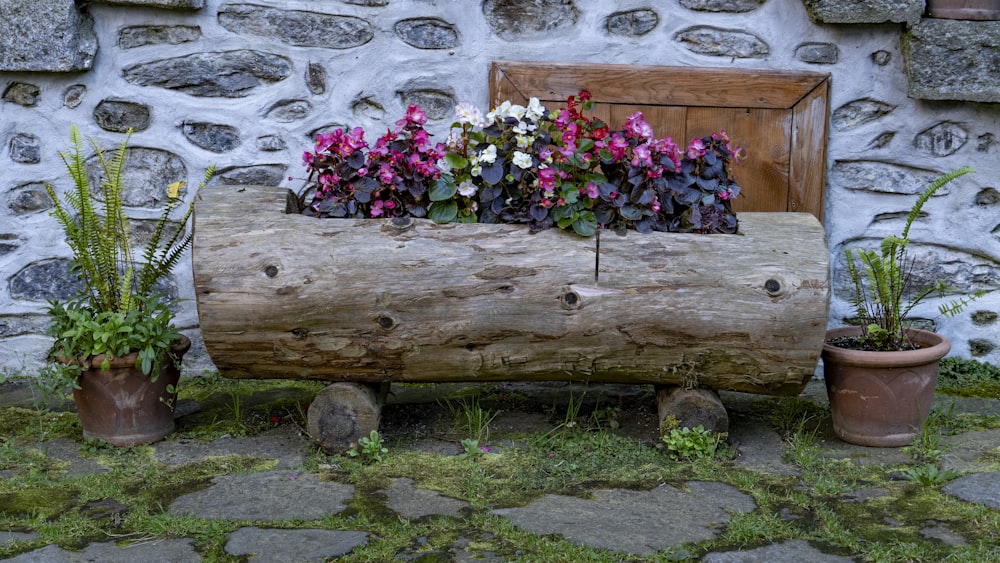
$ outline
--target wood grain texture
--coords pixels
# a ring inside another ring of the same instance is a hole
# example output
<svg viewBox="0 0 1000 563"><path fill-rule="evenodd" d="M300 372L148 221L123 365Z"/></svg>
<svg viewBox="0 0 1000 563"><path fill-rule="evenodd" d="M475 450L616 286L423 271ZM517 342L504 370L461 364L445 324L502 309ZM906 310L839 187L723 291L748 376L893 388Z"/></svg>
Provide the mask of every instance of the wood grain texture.
<svg viewBox="0 0 1000 563"><path fill-rule="evenodd" d="M494 62L491 71L491 101L494 106L507 98L524 104L532 96L537 97L548 107L560 107L569 96L585 88L593 94L596 114L614 128L621 126L627 116L636 111L642 111L658 136L670 136L683 147L692 139L725 129L736 145L745 147L748 159L734 170L745 195L734 203L737 211L784 211L807 212L822 220L829 110L829 74L794 71L550 63Z"/></svg>
<svg viewBox="0 0 1000 563"><path fill-rule="evenodd" d="M283 212L289 192L276 187L218 187L204 188L195 213L194 273L201 328L208 351L223 376L259 378L302 378L360 382L415 381L581 380L603 382L697 384L717 389L783 394L798 393L813 374L824 340L829 296L828 255L821 225L807 213L748 213L741 215L742 235L603 234L598 262L597 241L552 229L532 236L518 225L440 225L424 220L321 220Z"/></svg>

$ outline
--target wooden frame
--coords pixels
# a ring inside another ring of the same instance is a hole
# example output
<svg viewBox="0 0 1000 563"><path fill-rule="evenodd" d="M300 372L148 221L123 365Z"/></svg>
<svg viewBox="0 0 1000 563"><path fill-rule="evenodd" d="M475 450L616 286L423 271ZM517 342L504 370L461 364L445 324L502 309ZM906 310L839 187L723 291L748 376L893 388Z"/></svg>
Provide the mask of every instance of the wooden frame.
<svg viewBox="0 0 1000 563"><path fill-rule="evenodd" d="M737 144L746 148L747 157L737 168L737 179L745 194L735 204L736 211L804 211L822 220L829 114L830 74L795 71L591 64L508 62L493 62L490 74L491 108L506 100L523 103L536 96L548 107L557 107L582 89L590 91L595 102L594 113L613 127L620 126L627 115L641 110L658 135L671 136L679 143L725 129Z"/></svg>

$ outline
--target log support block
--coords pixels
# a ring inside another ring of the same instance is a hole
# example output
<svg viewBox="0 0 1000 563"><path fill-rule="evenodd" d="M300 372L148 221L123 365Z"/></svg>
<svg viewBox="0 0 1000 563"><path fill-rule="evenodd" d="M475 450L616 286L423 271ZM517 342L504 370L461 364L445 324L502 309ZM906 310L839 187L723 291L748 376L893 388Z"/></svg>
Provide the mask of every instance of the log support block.
<svg viewBox="0 0 1000 563"><path fill-rule="evenodd" d="M727 433L729 429L729 419L728 414L717 392L711 389L703 388L693 388L689 389L682 386L658 386L656 395L659 419L661 423L669 416L678 421L680 427L693 428L700 425L707 430L717 433Z"/></svg>
<svg viewBox="0 0 1000 563"><path fill-rule="evenodd" d="M369 436L370 432L378 429L381 407L387 386L374 386L360 383L336 382L322 389L315 397L308 410L308 434L325 451L330 454L343 453L357 446L359 438Z"/></svg>

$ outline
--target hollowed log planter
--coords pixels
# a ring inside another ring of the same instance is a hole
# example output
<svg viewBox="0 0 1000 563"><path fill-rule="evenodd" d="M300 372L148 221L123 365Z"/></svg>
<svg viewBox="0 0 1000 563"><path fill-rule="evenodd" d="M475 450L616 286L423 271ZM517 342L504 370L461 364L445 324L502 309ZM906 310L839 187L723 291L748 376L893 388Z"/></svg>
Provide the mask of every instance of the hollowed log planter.
<svg viewBox="0 0 1000 563"><path fill-rule="evenodd" d="M519 225L437 224L427 220L343 220L310 218L294 213L295 197L284 188L247 186L203 190L195 215L194 274L202 335L211 357L224 377L303 378L343 382L319 395L309 412L311 434L330 450L343 449L378 424L378 398L366 385L398 381L423 382L529 380L638 383L786 395L798 394L812 376L824 343L829 295L828 252L822 227L812 215L801 213L743 213L738 235L603 233L597 240L555 230L532 234Z"/></svg>

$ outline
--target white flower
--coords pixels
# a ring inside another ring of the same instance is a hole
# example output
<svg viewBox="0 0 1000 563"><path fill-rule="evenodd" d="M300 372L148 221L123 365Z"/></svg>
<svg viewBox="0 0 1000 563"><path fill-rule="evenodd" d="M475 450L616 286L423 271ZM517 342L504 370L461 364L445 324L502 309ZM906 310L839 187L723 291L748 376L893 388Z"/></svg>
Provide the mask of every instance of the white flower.
<svg viewBox="0 0 1000 563"><path fill-rule="evenodd" d="M448 161L444 158L440 158L436 163L436 168L445 174L449 173L452 167L446 162Z"/></svg>
<svg viewBox="0 0 1000 563"><path fill-rule="evenodd" d="M478 161L483 163L492 164L494 163L497 155L497 149L495 145L490 144L487 148L480 152L478 157Z"/></svg>
<svg viewBox="0 0 1000 563"><path fill-rule="evenodd" d="M518 135L523 135L528 132L527 123L523 121L519 121L517 125L512 128L513 132Z"/></svg>
<svg viewBox="0 0 1000 563"><path fill-rule="evenodd" d="M481 172L481 166L478 164L473 164L471 168L470 167L470 172L471 176L480 176Z"/></svg>
<svg viewBox="0 0 1000 563"><path fill-rule="evenodd" d="M524 117L526 113L526 107L519 105L511 105L508 111L508 115L515 118L520 119Z"/></svg>
<svg viewBox="0 0 1000 563"><path fill-rule="evenodd" d="M470 197L476 193L477 189L476 185L470 179L466 179L458 185L457 190L459 194L466 197Z"/></svg>
<svg viewBox="0 0 1000 563"><path fill-rule="evenodd" d="M505 119L508 115L512 104L508 101L504 101L501 105L495 108L487 114L487 121L492 122Z"/></svg>
<svg viewBox="0 0 1000 563"><path fill-rule="evenodd" d="M530 155L519 151L514 151L512 162L517 166L522 169L527 169L531 167L532 163L532 159Z"/></svg>
<svg viewBox="0 0 1000 563"><path fill-rule="evenodd" d="M484 125L484 121L481 113L479 109L469 102L463 102L455 106L456 120L460 123L470 124L476 127L480 127Z"/></svg>
<svg viewBox="0 0 1000 563"><path fill-rule="evenodd" d="M516 141L517 148L523 149L528 148L534 140L532 137L520 134L515 137Z"/></svg>
<svg viewBox="0 0 1000 563"><path fill-rule="evenodd" d="M526 116L533 121L537 121L546 114L546 109L541 104L538 98L532 97L529 101L527 109Z"/></svg>

